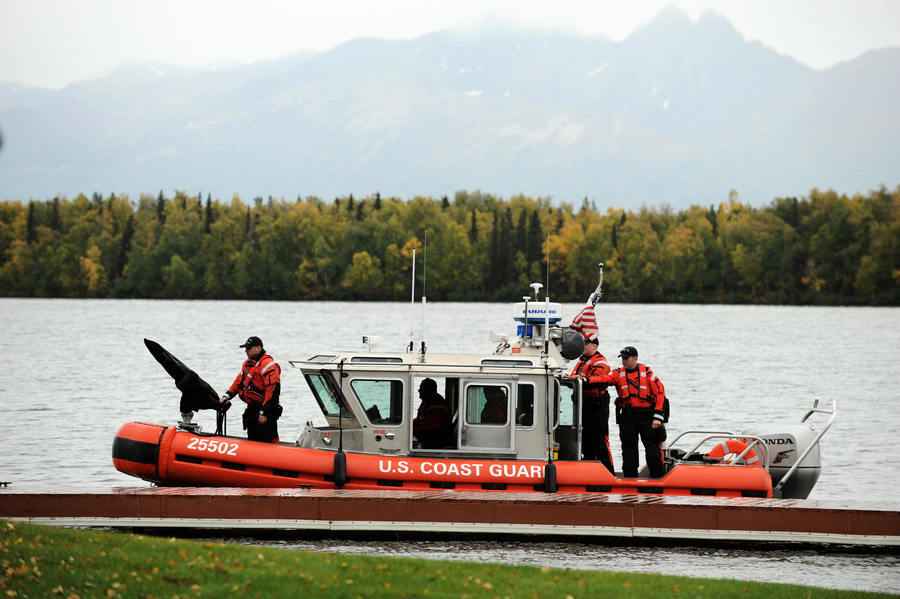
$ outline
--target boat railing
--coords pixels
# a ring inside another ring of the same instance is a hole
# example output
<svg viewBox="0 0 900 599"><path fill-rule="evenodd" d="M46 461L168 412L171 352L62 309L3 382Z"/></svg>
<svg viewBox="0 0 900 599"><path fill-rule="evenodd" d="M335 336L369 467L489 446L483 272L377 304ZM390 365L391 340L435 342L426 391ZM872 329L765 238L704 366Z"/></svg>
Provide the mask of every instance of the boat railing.
<svg viewBox="0 0 900 599"><path fill-rule="evenodd" d="M801 420L801 423L806 423L811 416L818 413L830 415L829 419L813 440L800 455L793 465L774 488L773 492L777 494L781 492L787 482L793 475L803 461L815 447L817 447L822 437L826 434L833 424L836 417L836 400L832 400L831 410L819 408L819 400L816 399L812 408L804 416Z"/></svg>
<svg viewBox="0 0 900 599"><path fill-rule="evenodd" d="M687 430L678 435L667 447L667 453L672 460L681 463L691 462L691 456L702 455L698 453L700 447L712 440L721 439L721 440L738 439L745 441L746 445L741 452L727 462L728 465L745 465L740 462L753 450L761 451L761 463L768 472L768 450L762 438L754 435L741 434L727 431L715 431ZM685 452L683 459L673 458L671 451L683 437L689 435L704 435L690 450Z"/></svg>

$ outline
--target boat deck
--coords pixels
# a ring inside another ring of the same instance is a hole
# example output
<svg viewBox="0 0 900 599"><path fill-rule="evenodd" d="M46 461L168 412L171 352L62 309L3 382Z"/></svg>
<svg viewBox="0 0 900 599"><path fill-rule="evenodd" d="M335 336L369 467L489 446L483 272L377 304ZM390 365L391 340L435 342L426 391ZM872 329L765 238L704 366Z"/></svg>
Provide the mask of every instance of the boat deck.
<svg viewBox="0 0 900 599"><path fill-rule="evenodd" d="M571 494L433 491L360 491L338 490L144 487L115 489L107 491L81 490L42 492L10 488L0 489L0 518L59 525L125 528L175 528L241 530L285 530L537 535L723 541L785 542L891 546L900 546L900 505L850 505L845 503L786 499L675 497L640 495Z"/></svg>

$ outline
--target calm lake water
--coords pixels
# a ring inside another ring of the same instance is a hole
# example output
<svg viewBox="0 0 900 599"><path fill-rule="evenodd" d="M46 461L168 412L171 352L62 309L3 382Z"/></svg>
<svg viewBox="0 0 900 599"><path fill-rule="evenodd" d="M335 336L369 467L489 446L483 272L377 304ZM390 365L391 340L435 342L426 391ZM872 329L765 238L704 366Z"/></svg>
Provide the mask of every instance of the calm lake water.
<svg viewBox="0 0 900 599"><path fill-rule="evenodd" d="M361 348L362 334L380 336L379 349L399 352L409 338L410 326L421 329L421 309L394 303L45 300L0 299L0 408L0 478L20 488L136 486L141 482L116 472L110 461L111 442L120 423L132 420L175 422L179 396L172 381L142 346L144 337L155 339L221 391L230 383L244 356L238 345L251 333L263 338L269 351L285 366L282 398L286 411L279 424L283 441L294 438L306 421L320 418L300 376L286 362L315 352ZM900 310L888 308L831 308L606 304L598 307L601 335L600 351L612 359L623 345L634 345L664 381L672 404L669 438L687 429L758 431L798 420L815 399L838 402L838 419L823 441L823 473L810 499L900 503L896 484L900 471L895 449L900 427ZM738 552L731 550L609 548L596 545L523 543L376 543L310 542L312 548L540 564L556 566L714 575L900 592L900 561L896 556L823 553ZM425 335L432 352L491 351L490 331L511 333L513 326L510 304L429 304ZM206 429L214 428L214 415L203 413L199 419ZM612 435L613 454L620 464L618 439ZM564 316L570 319L579 306L565 305ZM710 568L712 558L726 565Z"/></svg>

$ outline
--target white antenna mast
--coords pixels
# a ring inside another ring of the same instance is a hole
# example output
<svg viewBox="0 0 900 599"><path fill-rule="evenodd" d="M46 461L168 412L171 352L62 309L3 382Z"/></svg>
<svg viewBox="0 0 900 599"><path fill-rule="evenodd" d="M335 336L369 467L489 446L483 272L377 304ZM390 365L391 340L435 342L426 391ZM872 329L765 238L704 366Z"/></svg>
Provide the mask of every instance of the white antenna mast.
<svg viewBox="0 0 900 599"><path fill-rule="evenodd" d="M426 351L426 309L427 299L426 295L427 285L427 229L424 234L423 259L423 280L422 303L422 327L421 350L421 359L424 363L424 359Z"/></svg>
<svg viewBox="0 0 900 599"><path fill-rule="evenodd" d="M415 291L416 281L415 277L416 263L416 249L413 247L412 256L412 266L411 289L411 306L414 310L415 302ZM414 330L411 325L409 345L408 347L409 351L413 351L414 345Z"/></svg>
<svg viewBox="0 0 900 599"><path fill-rule="evenodd" d="M545 251L546 273L546 282L545 293L547 297L549 297L550 291L550 284L549 286L550 278L550 274L549 251L549 246L547 243L546 235L544 241Z"/></svg>

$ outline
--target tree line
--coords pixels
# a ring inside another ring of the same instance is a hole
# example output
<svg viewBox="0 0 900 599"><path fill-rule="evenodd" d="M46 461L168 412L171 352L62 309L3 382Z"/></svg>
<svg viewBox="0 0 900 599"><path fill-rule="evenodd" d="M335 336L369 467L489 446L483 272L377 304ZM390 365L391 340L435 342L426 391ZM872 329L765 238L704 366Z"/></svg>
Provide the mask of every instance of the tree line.
<svg viewBox="0 0 900 599"><path fill-rule="evenodd" d="M315 197L220 201L207 194L142 195L137 201L115 194L0 203L0 295L20 297L311 300L404 300L410 297L411 255L416 249L418 290L425 284L431 301L511 301L520 298L531 281L546 281L548 267L552 295L558 301L583 301L596 284L598 261L605 262L605 297L611 302L661 302L900 305L900 187L849 196L814 189L805 197L782 197L761 208L742 203L735 194L717 206L694 206L677 212L667 207L601 211L587 199L580 206L523 196L503 198L480 192L457 192L453 198L340 197L329 203Z"/></svg>

